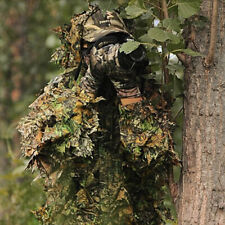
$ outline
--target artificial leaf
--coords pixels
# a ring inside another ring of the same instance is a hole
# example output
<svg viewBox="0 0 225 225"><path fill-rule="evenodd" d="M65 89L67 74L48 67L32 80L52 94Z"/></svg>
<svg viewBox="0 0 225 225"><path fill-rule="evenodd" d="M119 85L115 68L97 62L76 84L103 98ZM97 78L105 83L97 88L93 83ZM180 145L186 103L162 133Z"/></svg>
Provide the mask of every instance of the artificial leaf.
<svg viewBox="0 0 225 225"><path fill-rule="evenodd" d="M63 144L58 146L57 147L57 151L59 151L61 153L65 153L65 148L66 148L65 144Z"/></svg>
<svg viewBox="0 0 225 225"><path fill-rule="evenodd" d="M138 146L142 146L143 145L147 142L148 138L148 137L145 133L141 133L143 134L138 135L135 141L135 142Z"/></svg>
<svg viewBox="0 0 225 225"><path fill-rule="evenodd" d="M119 191L117 198L117 200L121 200L126 199L126 191L127 190L123 189Z"/></svg>

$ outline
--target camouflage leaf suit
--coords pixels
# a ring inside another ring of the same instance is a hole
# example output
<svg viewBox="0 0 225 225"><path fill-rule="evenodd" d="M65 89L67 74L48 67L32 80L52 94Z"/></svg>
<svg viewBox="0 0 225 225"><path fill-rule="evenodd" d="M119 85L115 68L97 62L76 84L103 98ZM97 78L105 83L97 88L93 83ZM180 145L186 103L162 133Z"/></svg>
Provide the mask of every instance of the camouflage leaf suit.
<svg viewBox="0 0 225 225"><path fill-rule="evenodd" d="M161 188L164 184L168 166L174 163L176 157L173 151L169 128L170 124L164 112L160 114L151 103L151 97L144 96L139 85L138 77L148 63L145 48L141 45L129 55L119 51L124 42L134 39L127 30L122 19L116 12L103 12L97 7L91 7L88 11L74 16L71 20L71 24L59 29L60 37L64 44L59 48L53 56L54 60L66 68L66 72L52 80L45 88L43 92L30 107L32 111L19 123L19 130L22 135L22 146L23 154L29 158L28 168L33 169L37 168L44 179L47 192L47 200L44 206L33 212L43 224L57 224L99 225L154 224L163 224L163 218L168 212L161 202Z"/></svg>

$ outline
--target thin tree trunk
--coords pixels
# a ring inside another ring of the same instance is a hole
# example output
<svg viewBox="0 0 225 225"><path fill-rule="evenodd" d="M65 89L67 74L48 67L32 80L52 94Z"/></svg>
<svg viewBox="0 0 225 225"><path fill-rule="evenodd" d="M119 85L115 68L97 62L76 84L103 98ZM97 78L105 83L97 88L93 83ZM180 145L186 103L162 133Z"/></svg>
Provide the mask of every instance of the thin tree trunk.
<svg viewBox="0 0 225 225"><path fill-rule="evenodd" d="M180 185L180 197L178 219L179 217L179 225L225 225L225 37L224 33L225 23L225 1L219 1L217 20L217 32L214 37L216 38L216 45L214 59L214 63L208 68L204 66L202 57L195 58L186 70L186 93L184 105L185 107L185 115L183 159L183 172L182 181ZM201 30L197 29L196 34L195 44L204 55L208 54L210 39L210 23ZM211 22L212 8L214 1L208 0L203 0L201 7L201 15L206 16Z"/></svg>

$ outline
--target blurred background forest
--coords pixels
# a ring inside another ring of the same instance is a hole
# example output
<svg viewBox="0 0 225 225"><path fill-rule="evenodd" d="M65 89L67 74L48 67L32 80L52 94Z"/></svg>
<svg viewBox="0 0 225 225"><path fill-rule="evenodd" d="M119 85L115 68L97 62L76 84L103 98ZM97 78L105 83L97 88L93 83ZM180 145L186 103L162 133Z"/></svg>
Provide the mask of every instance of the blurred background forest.
<svg viewBox="0 0 225 225"><path fill-rule="evenodd" d="M49 80L61 72L57 66L49 62L51 55L56 47L60 44L58 39L52 29L69 21L72 14L80 12L87 7L87 2L83 0L0 0L0 14L1 18L0 25L0 120L0 219L0 225L33 225L38 223L32 214L30 210L35 209L44 202L44 195L41 185L39 181L32 182L36 175L29 172L23 172L27 162L21 158L20 145L20 139L16 127L20 118L28 112L28 105L34 100L40 89L44 87ZM105 1L105 4L109 4L109 8L114 6L110 2Z"/></svg>

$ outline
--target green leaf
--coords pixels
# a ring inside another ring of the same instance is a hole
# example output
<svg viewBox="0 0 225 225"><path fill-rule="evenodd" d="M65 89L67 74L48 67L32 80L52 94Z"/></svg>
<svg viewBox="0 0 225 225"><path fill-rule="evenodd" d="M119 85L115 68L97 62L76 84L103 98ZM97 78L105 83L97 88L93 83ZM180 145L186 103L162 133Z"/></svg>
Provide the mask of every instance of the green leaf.
<svg viewBox="0 0 225 225"><path fill-rule="evenodd" d="M162 21L163 27L167 28L169 30L173 30L177 32L180 32L180 23L178 19L166 18L168 19L165 19Z"/></svg>
<svg viewBox="0 0 225 225"><path fill-rule="evenodd" d="M144 0L129 0L129 4L127 5L133 5L137 6L141 8L144 8Z"/></svg>
<svg viewBox="0 0 225 225"><path fill-rule="evenodd" d="M198 12L200 7L200 1L198 0L179 0L177 4L178 4L178 15L181 17L186 18L190 17Z"/></svg>
<svg viewBox="0 0 225 225"><path fill-rule="evenodd" d="M181 97L178 98L177 97L173 105L171 110L173 118L176 118L178 114L182 111L183 107L183 98Z"/></svg>
<svg viewBox="0 0 225 225"><path fill-rule="evenodd" d="M180 51L186 54L194 57L199 56L203 56L201 53L193 51L194 50L188 49L180 49Z"/></svg>
<svg viewBox="0 0 225 225"><path fill-rule="evenodd" d="M125 8L126 14L127 14L127 18L131 19L136 18L143 14L144 13L148 11L146 10L134 5L129 5L129 6Z"/></svg>
<svg viewBox="0 0 225 225"><path fill-rule="evenodd" d="M150 28L147 34L148 37L149 35L149 38L153 39L160 42L164 42L168 40L171 40L174 44L178 44L180 42L180 38L176 35L170 32L162 30L163 29L157 28ZM146 40L146 37L145 38Z"/></svg>
<svg viewBox="0 0 225 225"><path fill-rule="evenodd" d="M183 73L184 67L178 64L173 64L171 65L167 65L167 67L170 71L170 72L174 74L178 79L183 80L184 72Z"/></svg>
<svg viewBox="0 0 225 225"><path fill-rule="evenodd" d="M130 53L136 49L138 48L141 43L136 41L127 41L129 42L125 42L124 45L123 43L120 49L120 52L125 52L123 53L128 54Z"/></svg>
<svg viewBox="0 0 225 225"><path fill-rule="evenodd" d="M172 93L171 93L174 98L176 98L182 96L184 92L184 84L183 80L177 78L176 73L175 75L174 73L175 77L173 77L173 82L172 80L173 84Z"/></svg>
<svg viewBox="0 0 225 225"><path fill-rule="evenodd" d="M166 35L168 35L168 39L170 39L173 44L177 44L180 43L181 39L182 38L180 38L176 35L170 32L166 32Z"/></svg>
<svg viewBox="0 0 225 225"><path fill-rule="evenodd" d="M178 44L170 43L168 43L167 48L168 51L171 52L175 52L180 49L185 49L185 45L183 40L181 40Z"/></svg>
<svg viewBox="0 0 225 225"><path fill-rule="evenodd" d="M150 28L150 30L148 32L148 36L149 36L153 39L160 42L164 42L169 39L169 38L165 31L159 28Z"/></svg>
<svg viewBox="0 0 225 225"><path fill-rule="evenodd" d="M93 5L97 4L101 9L106 11L107 10L113 10L117 8L118 8L118 3L115 1L100 1L94 0L96 1L89 1L92 2ZM69 6L69 3L68 4Z"/></svg>
<svg viewBox="0 0 225 225"><path fill-rule="evenodd" d="M151 43L149 44L154 44L153 40L148 34L148 33L145 34L139 37L139 40L142 42Z"/></svg>

